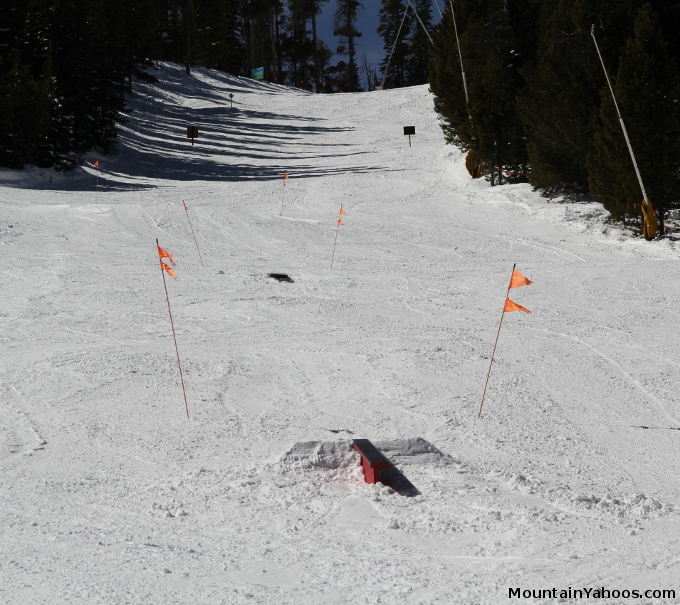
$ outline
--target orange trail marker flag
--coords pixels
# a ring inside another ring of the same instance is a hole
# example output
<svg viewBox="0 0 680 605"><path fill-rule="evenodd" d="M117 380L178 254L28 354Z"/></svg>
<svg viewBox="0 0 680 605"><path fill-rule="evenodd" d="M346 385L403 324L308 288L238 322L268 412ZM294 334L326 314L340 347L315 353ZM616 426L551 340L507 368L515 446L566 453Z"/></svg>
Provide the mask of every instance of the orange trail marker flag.
<svg viewBox="0 0 680 605"><path fill-rule="evenodd" d="M175 267L175 263L171 254L163 249L157 244L158 251L159 257L159 259L168 258L170 262Z"/></svg>
<svg viewBox="0 0 680 605"><path fill-rule="evenodd" d="M506 298L504 309L504 313L506 312L519 311L523 311L527 313L531 313L531 311L516 303L508 298Z"/></svg>
<svg viewBox="0 0 680 605"><path fill-rule="evenodd" d="M176 273L172 268L162 261L161 260L161 265L162 269L168 273L172 278L176 280L178 279Z"/></svg>
<svg viewBox="0 0 680 605"><path fill-rule="evenodd" d="M184 201L183 200L183 205L186 212L187 220L188 220L193 237L199 256L202 265L204 268L204 265L198 244L196 238L191 221L189 215L188 211L188 207Z"/></svg>
<svg viewBox="0 0 680 605"><path fill-rule="evenodd" d="M174 279L177 279L176 272L161 259L168 258L171 263L175 265L172 255L159 246L157 238L156 240L157 248L163 281L173 337L176 353L178 366L185 404L187 418L191 417L189 415L188 405L183 377L174 326L165 277L165 271Z"/></svg>
<svg viewBox="0 0 680 605"><path fill-rule="evenodd" d="M480 406L478 415L478 419L481 418L482 409L489 381L489 379L502 324L505 313L515 311L523 311L527 313L532 313L529 310L509 299L509 293L510 289L529 285L533 282L514 269L516 265L513 265L512 276L506 294L504 306L492 355Z"/></svg>
<svg viewBox="0 0 680 605"><path fill-rule="evenodd" d="M289 178L286 171L284 171L283 179L282 181L283 185L282 194L282 199L280 216L282 216L284 207L284 197L285 189L287 182Z"/></svg>
<svg viewBox="0 0 680 605"><path fill-rule="evenodd" d="M331 269L333 268L333 264L334 256L336 248L337 240L339 229L339 227L342 223L342 218L339 216L337 223L336 232L333 251L331 263ZM344 212L343 208L341 203L339 214L340 215L346 215L345 210Z"/></svg>
<svg viewBox="0 0 680 605"><path fill-rule="evenodd" d="M533 282L527 278L517 271L513 269L510 285L509 287L510 289L529 285Z"/></svg>
<svg viewBox="0 0 680 605"><path fill-rule="evenodd" d="M98 185L99 167L99 162L98 160L93 164L96 168L97 166L96 184L96 189L98 193Z"/></svg>

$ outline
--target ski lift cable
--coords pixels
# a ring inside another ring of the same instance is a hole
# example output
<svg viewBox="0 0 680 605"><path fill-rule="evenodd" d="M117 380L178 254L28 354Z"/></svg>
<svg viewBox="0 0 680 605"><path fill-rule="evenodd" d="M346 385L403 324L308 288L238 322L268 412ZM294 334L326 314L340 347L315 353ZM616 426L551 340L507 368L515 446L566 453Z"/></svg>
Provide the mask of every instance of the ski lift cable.
<svg viewBox="0 0 680 605"><path fill-rule="evenodd" d="M384 85L387 75L389 68L390 63L399 38L399 35L403 26L410 4L410 1L406 7L399 29L395 38L395 41L385 69L382 81L380 87L382 89Z"/></svg>
<svg viewBox="0 0 680 605"><path fill-rule="evenodd" d="M434 47L434 43L428 31L419 16L415 8L411 3L410 0L407 0L407 4L404 13L399 29L395 38L395 41L389 58L380 87L382 89L388 73L389 65L398 41L400 32L401 32L409 7L412 9L429 40Z"/></svg>
<svg viewBox="0 0 680 605"><path fill-rule="evenodd" d="M433 0L434 3L436 7L437 8L440 15L440 19L444 20L443 19L443 15L440 6L439 8L438 0Z"/></svg>
<svg viewBox="0 0 680 605"><path fill-rule="evenodd" d="M429 40L434 47L434 43L427 29L418 14L414 6L412 5L411 4L410 0L407 0L407 9L409 5L412 8L415 15L423 29Z"/></svg>
<svg viewBox="0 0 680 605"><path fill-rule="evenodd" d="M453 0L450 0L450 2L452 17L456 38L461 68L464 90L466 100L466 104L469 108L469 101L468 92L465 73L463 63L462 56L455 17L453 4Z"/></svg>

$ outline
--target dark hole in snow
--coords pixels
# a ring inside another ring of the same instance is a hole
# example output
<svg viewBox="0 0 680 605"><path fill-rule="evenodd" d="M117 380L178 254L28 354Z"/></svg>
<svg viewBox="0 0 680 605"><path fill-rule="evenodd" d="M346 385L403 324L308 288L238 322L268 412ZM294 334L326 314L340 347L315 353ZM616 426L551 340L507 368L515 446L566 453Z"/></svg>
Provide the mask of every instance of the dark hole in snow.
<svg viewBox="0 0 680 605"><path fill-rule="evenodd" d="M284 273L269 273L268 276L269 277L276 280L280 282L285 282L294 283L294 280L288 275Z"/></svg>

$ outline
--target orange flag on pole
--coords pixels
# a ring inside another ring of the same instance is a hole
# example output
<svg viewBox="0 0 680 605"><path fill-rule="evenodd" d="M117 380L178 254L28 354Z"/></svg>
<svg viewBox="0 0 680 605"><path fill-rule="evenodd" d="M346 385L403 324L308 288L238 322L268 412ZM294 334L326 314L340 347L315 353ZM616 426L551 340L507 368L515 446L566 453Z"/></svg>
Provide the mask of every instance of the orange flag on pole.
<svg viewBox="0 0 680 605"><path fill-rule="evenodd" d="M286 182L289 178L286 171L284 171L283 180L283 186L286 186Z"/></svg>
<svg viewBox="0 0 680 605"><path fill-rule="evenodd" d="M163 249L158 245L157 245L159 257L160 259L167 258L168 258L170 262L173 266L176 265L171 254ZM161 260L161 263L163 266L164 262L163 264Z"/></svg>
<svg viewBox="0 0 680 605"><path fill-rule="evenodd" d="M480 419L487 389L492 366L494 359L505 312L522 311L530 314L532 312L508 298L510 289L529 285L533 282L515 270L515 264L513 266L510 283L506 292L506 297L502 314L498 329L484 388L478 414L478 419Z"/></svg>
<svg viewBox="0 0 680 605"><path fill-rule="evenodd" d="M331 261L331 270L333 267L334 255L337 243L337 239L339 230L339 226L342 224L342 220L341 215L346 215L345 211L343 210L342 203L340 209L339 214L339 218L337 219L337 223L335 239L334 244L333 253Z"/></svg>
<svg viewBox="0 0 680 605"><path fill-rule="evenodd" d="M175 271L169 266L162 261L160 261L161 266L163 270L164 270L174 279L178 279Z"/></svg>
<svg viewBox="0 0 680 605"><path fill-rule="evenodd" d="M184 209L187 210L188 210L188 207L184 201L183 200Z"/></svg>
<svg viewBox="0 0 680 605"><path fill-rule="evenodd" d="M529 285L533 282L524 276L519 272L513 269L513 271L509 288L511 289Z"/></svg>
<svg viewBox="0 0 680 605"><path fill-rule="evenodd" d="M508 298L506 298L505 304L503 312L522 311L527 313L531 313L531 311L516 303Z"/></svg>
<svg viewBox="0 0 680 605"><path fill-rule="evenodd" d="M162 258L168 258L173 265L175 264L172 258L172 255L160 247L157 238L156 240L157 248L160 260L160 265L163 283L165 292L173 338L177 359L179 373L185 404L187 419L189 416L188 404L181 365L172 315L164 271L168 273L173 279L177 279L176 273L170 266L163 262Z"/></svg>
<svg viewBox="0 0 680 605"><path fill-rule="evenodd" d="M97 160L94 164L94 166L99 166L99 162Z"/></svg>

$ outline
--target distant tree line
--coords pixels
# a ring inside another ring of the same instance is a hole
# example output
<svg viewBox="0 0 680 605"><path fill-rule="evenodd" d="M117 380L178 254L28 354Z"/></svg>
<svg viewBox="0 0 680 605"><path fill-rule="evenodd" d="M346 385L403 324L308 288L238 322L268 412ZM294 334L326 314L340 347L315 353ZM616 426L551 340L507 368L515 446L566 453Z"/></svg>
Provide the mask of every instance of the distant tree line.
<svg viewBox="0 0 680 605"><path fill-rule="evenodd" d="M509 176L530 178L532 185L547 195L592 191L616 220L639 219L642 195L591 34L592 24L649 197L662 219L669 204L680 202L680 78L678 64L680 52L680 3L663 0L455 0L455 25L449 3L443 20L433 29L434 57L430 65L430 83L447 141L468 152L493 183ZM455 26L460 38L460 54L456 43Z"/></svg>

